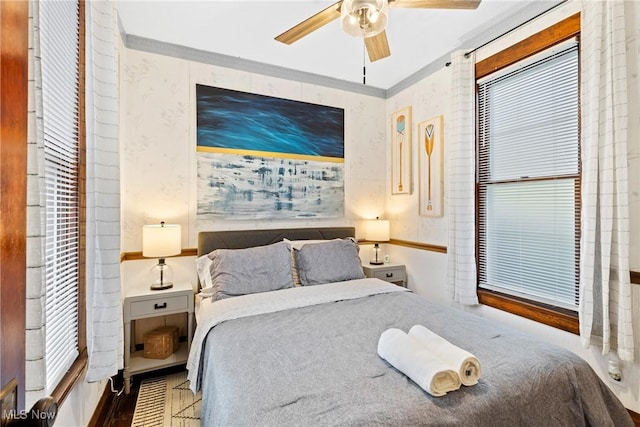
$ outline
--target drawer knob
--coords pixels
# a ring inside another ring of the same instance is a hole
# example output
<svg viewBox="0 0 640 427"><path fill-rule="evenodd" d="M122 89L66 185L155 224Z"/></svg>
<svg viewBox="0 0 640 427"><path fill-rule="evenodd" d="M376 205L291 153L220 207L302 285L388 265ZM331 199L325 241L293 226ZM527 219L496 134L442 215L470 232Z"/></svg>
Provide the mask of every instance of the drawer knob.
<svg viewBox="0 0 640 427"><path fill-rule="evenodd" d="M154 305L154 309L158 310L159 309L166 309L167 307L167 303L165 302L162 304L155 303Z"/></svg>
<svg viewBox="0 0 640 427"><path fill-rule="evenodd" d="M386 277L388 278L392 278L393 277L393 273L386 273Z"/></svg>

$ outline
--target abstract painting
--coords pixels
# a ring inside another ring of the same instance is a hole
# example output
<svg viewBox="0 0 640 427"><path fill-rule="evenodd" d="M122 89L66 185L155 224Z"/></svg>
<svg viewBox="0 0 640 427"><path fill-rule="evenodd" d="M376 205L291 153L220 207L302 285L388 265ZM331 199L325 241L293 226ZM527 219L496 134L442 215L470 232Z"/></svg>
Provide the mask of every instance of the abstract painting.
<svg viewBox="0 0 640 427"><path fill-rule="evenodd" d="M321 218L340 217L344 215L344 109L208 86L196 85L197 119L197 167L198 179L197 214L215 218L236 219L289 218Z"/></svg>
<svg viewBox="0 0 640 427"><path fill-rule="evenodd" d="M392 176L391 182L392 188L392 194L411 194L412 190L411 175L412 175L411 154L411 131L412 127L411 114L411 107L409 106L392 114L391 119L392 166L391 170Z"/></svg>
<svg viewBox="0 0 640 427"><path fill-rule="evenodd" d="M444 154L443 147L443 117L440 115L419 123L418 128L419 176L420 188L419 193L420 215L427 216L443 216L443 186L444 182L443 165L443 158Z"/></svg>

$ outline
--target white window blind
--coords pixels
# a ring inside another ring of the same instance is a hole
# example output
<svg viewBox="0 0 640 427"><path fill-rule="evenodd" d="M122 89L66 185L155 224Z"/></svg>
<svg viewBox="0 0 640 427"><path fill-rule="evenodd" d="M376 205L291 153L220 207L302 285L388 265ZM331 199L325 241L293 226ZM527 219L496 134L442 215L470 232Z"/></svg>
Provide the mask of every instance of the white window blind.
<svg viewBox="0 0 640 427"><path fill-rule="evenodd" d="M48 394L55 388L78 355L78 294L80 238L79 223L79 18L78 1L46 1L40 3L40 21L43 106L43 121L45 145L46 222L45 269L45 349L46 387Z"/></svg>
<svg viewBox="0 0 640 427"><path fill-rule="evenodd" d="M479 287L577 311L578 301L579 227L580 207L578 45L577 40L571 40L478 81L478 253Z"/></svg>

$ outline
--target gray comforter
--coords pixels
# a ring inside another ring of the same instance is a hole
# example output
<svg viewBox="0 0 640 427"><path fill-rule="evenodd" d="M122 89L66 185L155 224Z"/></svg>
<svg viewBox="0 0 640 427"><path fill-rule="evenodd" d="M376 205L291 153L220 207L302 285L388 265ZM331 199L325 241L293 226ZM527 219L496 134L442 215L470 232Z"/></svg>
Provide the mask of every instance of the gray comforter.
<svg viewBox="0 0 640 427"><path fill-rule="evenodd" d="M202 389L202 425L278 426L351 425L574 426L634 426L623 406L585 361L568 351L468 313L435 304L413 293L390 291L326 302L221 321L207 332L201 330L202 342L193 344L201 347L192 352L189 366L193 384L196 374ZM441 397L432 397L377 355L377 343L381 333L392 326L407 331L415 324L422 324L457 345L473 353L482 363L482 375L477 386L465 387Z"/></svg>

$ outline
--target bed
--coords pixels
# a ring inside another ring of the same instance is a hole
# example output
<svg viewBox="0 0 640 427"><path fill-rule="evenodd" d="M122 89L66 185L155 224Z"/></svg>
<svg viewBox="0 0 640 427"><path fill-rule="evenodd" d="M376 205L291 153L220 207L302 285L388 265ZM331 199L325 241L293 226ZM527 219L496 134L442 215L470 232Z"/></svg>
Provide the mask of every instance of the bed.
<svg viewBox="0 0 640 427"><path fill-rule="evenodd" d="M234 294L236 287L219 300L209 288L210 283L201 283L204 297L198 310L198 323L187 366L191 389L202 391L202 425L277 426L349 425L588 426L634 426L625 408L585 361L569 351L463 311L437 304L404 288L375 279L362 277L352 270L346 273L349 279L320 284L327 276L341 278L341 269L353 268L349 243L328 243L346 241L356 233L352 227L329 228L206 232L199 234L198 260L213 252L239 258L230 263L199 265L199 277L205 277L207 272L222 271L229 266L240 271L238 280L251 282ZM452 343L472 353L481 362L482 372L478 383L437 397L432 396L377 354L377 347L381 334L392 327L407 331L415 324L423 325ZM278 279L262 284L267 290L256 288L259 279L244 270L264 270L266 265L277 276L295 275L296 269L304 286L273 285ZM284 262L284 251L273 258L259 251L274 247L281 251L283 239L288 239L289 263ZM248 248L259 253L249 262L240 255ZM291 246L296 256L291 264Z"/></svg>

